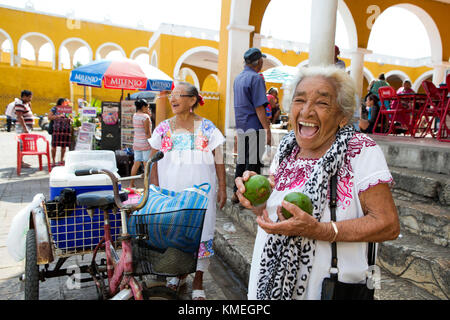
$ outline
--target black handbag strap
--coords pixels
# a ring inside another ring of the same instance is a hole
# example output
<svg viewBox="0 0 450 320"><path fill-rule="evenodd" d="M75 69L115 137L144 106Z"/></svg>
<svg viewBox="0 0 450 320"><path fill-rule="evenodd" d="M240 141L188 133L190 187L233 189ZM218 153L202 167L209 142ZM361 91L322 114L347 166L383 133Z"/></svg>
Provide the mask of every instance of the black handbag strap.
<svg viewBox="0 0 450 320"><path fill-rule="evenodd" d="M330 205L331 221L336 221L337 191L337 174L332 176L331 180L331 184ZM332 254L331 267L337 269L337 246L335 241L331 243L332 250Z"/></svg>
<svg viewBox="0 0 450 320"><path fill-rule="evenodd" d="M337 174L331 177L330 186L330 215L331 221L336 222L336 218L337 196ZM375 243L370 242L368 245L368 265L371 266L375 264ZM337 261L338 263L337 254L337 246L336 242L332 242L331 245L332 251L331 268L335 268L337 271ZM330 275L337 278L337 273Z"/></svg>

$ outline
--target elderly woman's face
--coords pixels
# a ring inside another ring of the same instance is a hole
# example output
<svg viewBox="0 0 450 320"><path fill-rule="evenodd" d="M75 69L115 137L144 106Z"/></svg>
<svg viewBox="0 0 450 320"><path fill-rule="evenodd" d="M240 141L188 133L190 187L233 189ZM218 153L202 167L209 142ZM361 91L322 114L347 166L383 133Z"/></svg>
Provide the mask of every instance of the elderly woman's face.
<svg viewBox="0 0 450 320"><path fill-rule="evenodd" d="M338 129L339 125L343 125L347 122L337 103L337 93L334 87L329 81L322 77L307 77L298 84L294 93L291 110L291 117L296 136L297 142L302 150L312 152L319 156L323 155L335 140L335 135Z"/></svg>
<svg viewBox="0 0 450 320"><path fill-rule="evenodd" d="M184 85L177 85L173 90L170 95L170 101L173 113L176 115L177 114L188 112L195 102L195 98L191 95L187 94L186 89Z"/></svg>

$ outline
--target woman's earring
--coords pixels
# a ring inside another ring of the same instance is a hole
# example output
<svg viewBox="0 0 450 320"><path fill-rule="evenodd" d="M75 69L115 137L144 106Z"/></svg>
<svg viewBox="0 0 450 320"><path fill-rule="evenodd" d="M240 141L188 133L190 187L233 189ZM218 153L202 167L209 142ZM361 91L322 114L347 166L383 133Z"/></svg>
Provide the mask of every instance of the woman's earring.
<svg viewBox="0 0 450 320"><path fill-rule="evenodd" d="M190 109L190 113L194 112L193 111L192 106Z"/></svg>

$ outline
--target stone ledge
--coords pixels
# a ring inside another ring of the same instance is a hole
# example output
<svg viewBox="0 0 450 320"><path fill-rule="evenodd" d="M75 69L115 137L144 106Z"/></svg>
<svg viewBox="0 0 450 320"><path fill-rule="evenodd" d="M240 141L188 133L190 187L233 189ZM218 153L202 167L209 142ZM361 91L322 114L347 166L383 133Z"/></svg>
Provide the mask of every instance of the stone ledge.
<svg viewBox="0 0 450 320"><path fill-rule="evenodd" d="M381 243L378 252L378 264L383 268L387 270L393 275L406 279L412 282L417 286L427 291L440 299L449 299L450 291L450 249L426 242L419 236L407 233L402 231L402 236L395 240Z"/></svg>
<svg viewBox="0 0 450 320"><path fill-rule="evenodd" d="M216 228L214 240L214 249L220 257L224 260L246 285L248 284L250 269L255 238L247 231L238 224L234 222L220 211L217 211ZM223 228L225 223L232 223L236 231L232 232L227 231Z"/></svg>
<svg viewBox="0 0 450 320"><path fill-rule="evenodd" d="M432 173L409 169L390 166L389 168L395 182L394 189L400 189L421 196L426 197L438 202L443 205L450 205L450 180L449 175Z"/></svg>
<svg viewBox="0 0 450 320"><path fill-rule="evenodd" d="M398 211L402 229L420 236L429 241L435 244L447 247L450 241L450 208L442 206L417 202L406 201L395 199L395 203Z"/></svg>
<svg viewBox="0 0 450 320"><path fill-rule="evenodd" d="M416 286L412 283L407 280L394 276L387 271L381 268L381 274L380 289L376 289L374 296L375 300L440 300L439 298L431 294L427 291L421 288Z"/></svg>

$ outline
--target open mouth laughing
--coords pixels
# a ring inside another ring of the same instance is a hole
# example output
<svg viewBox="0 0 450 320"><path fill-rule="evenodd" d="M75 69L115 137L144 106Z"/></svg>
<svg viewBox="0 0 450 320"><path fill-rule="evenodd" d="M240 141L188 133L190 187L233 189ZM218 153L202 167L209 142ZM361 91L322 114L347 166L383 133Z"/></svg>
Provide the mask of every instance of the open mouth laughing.
<svg viewBox="0 0 450 320"><path fill-rule="evenodd" d="M306 138L310 138L314 136L319 130L319 126L318 125L314 123L308 122L299 121L298 124L298 132L301 137Z"/></svg>

